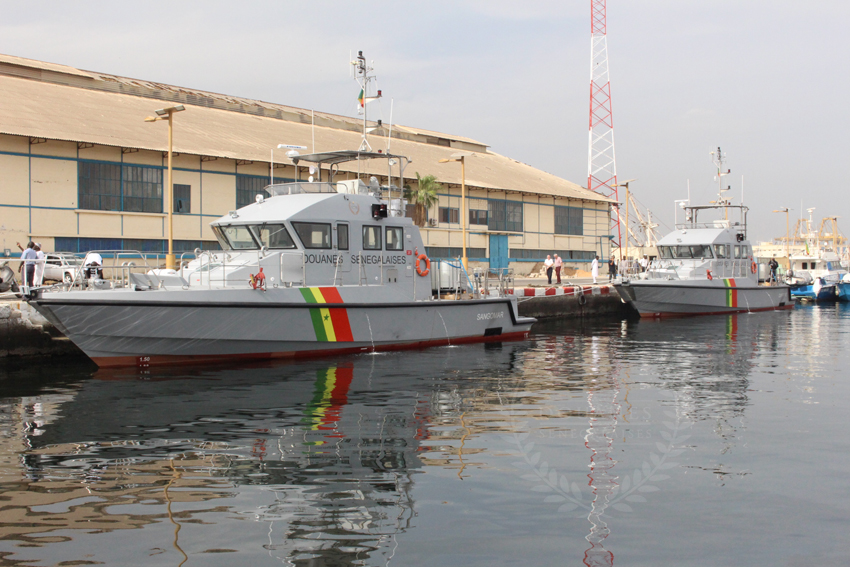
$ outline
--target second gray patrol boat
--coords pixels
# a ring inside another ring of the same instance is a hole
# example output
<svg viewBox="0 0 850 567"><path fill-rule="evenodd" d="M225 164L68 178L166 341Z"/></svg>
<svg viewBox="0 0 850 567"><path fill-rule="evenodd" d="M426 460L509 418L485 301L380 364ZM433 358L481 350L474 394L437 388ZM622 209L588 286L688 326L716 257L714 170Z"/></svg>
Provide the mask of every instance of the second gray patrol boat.
<svg viewBox="0 0 850 567"><path fill-rule="evenodd" d="M251 358L308 357L526 338L535 319L518 315L517 301L503 283L490 287L484 275L451 300L441 297L439 278L433 278L418 227L401 214L401 200L384 199L375 180L368 186L358 179L333 183L334 168L346 161L381 158L400 160L404 157L365 151L340 151L297 156L298 161L330 166L330 181L294 182L267 186L268 198L258 195L255 202L210 223L223 250L201 252L178 272L142 270L129 264L106 266L108 280L85 280L80 273L74 282L38 289L23 289L31 304L101 367L162 365ZM388 215L387 203L399 206Z"/></svg>

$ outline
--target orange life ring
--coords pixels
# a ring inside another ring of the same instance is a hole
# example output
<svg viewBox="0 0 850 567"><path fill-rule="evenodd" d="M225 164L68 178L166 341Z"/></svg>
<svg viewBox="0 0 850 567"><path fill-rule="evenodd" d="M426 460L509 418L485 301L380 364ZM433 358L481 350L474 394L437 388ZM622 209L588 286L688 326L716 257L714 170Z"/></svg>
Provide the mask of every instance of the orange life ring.
<svg viewBox="0 0 850 567"><path fill-rule="evenodd" d="M706 270L707 278L708 280L712 280L713 278L712 274L711 274L710 270Z"/></svg>
<svg viewBox="0 0 850 567"><path fill-rule="evenodd" d="M424 253L417 256L416 263L416 270L419 276L427 276L430 270L430 260ZM423 259L425 266L424 270L421 268L420 263Z"/></svg>
<svg viewBox="0 0 850 567"><path fill-rule="evenodd" d="M757 266L754 260L751 263L751 271L754 275L757 271Z"/></svg>

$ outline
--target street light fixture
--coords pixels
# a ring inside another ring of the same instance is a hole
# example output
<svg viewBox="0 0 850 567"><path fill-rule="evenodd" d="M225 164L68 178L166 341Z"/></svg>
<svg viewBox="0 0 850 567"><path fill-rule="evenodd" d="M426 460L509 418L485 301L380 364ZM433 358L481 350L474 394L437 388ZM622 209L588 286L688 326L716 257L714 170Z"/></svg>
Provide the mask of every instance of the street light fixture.
<svg viewBox="0 0 850 567"><path fill-rule="evenodd" d="M474 155L470 153L454 153L450 158L440 159L438 163L461 162L462 187L461 204L461 210L460 214L461 218L462 234L462 264L464 269L468 274L468 264L466 242L467 242L466 231L467 217L465 201L465 158Z"/></svg>
<svg viewBox="0 0 850 567"><path fill-rule="evenodd" d="M629 184L637 179L630 179L624 182L616 184L614 187L625 187L625 203L626 207L625 214L625 226L626 230L625 249L625 253L623 252L622 245L620 250L621 256L621 263L624 255L628 260L629 236L629 223L628 225L630 200L629 197Z"/></svg>
<svg viewBox="0 0 850 567"><path fill-rule="evenodd" d="M792 210L786 207L776 210L771 211L777 213L786 213L786 238L785 242L786 254L787 269L791 270L790 269L790 252L789 248L790 242L790 228L789 211Z"/></svg>
<svg viewBox="0 0 850 567"><path fill-rule="evenodd" d="M168 146L167 169L167 195L166 199L167 207L168 240L168 252L166 256L166 269L175 269L175 258L173 250L173 194L172 171L173 145L173 113L186 110L183 105L177 105L175 106L155 110L156 116L150 116L145 118L145 122L154 122L160 120L168 120Z"/></svg>

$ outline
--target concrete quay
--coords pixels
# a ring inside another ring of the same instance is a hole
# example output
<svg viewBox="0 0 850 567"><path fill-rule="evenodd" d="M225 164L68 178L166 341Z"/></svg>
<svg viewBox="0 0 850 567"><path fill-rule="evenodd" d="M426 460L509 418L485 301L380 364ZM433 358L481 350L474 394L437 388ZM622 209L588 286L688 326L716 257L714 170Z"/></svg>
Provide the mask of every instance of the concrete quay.
<svg viewBox="0 0 850 567"><path fill-rule="evenodd" d="M546 278L516 278L513 292L517 296L519 315L542 319L576 319L592 317L628 317L632 311L620 298L613 286L603 282L600 277L600 284L593 284L591 279L563 279L561 284L548 285Z"/></svg>
<svg viewBox="0 0 850 567"><path fill-rule="evenodd" d="M0 294L0 359L8 360L22 357L65 356L86 357L70 340L63 336L55 327L24 301L20 300L12 293Z"/></svg>

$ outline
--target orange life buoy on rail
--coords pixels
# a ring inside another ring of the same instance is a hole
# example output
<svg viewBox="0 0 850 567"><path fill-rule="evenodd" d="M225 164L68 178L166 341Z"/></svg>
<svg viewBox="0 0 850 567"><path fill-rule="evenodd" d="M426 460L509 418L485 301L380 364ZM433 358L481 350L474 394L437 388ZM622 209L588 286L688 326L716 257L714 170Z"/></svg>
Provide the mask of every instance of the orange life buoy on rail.
<svg viewBox="0 0 850 567"><path fill-rule="evenodd" d="M428 257L423 253L418 255L416 261L416 270L419 276L425 277L424 276L428 275L430 268L430 261ZM420 265L420 261L424 261L425 269L423 270Z"/></svg>
<svg viewBox="0 0 850 567"><path fill-rule="evenodd" d="M757 266L754 260L751 263L751 271L754 275L757 271Z"/></svg>
<svg viewBox="0 0 850 567"><path fill-rule="evenodd" d="M713 277L710 270L706 270L707 279L712 281Z"/></svg>

